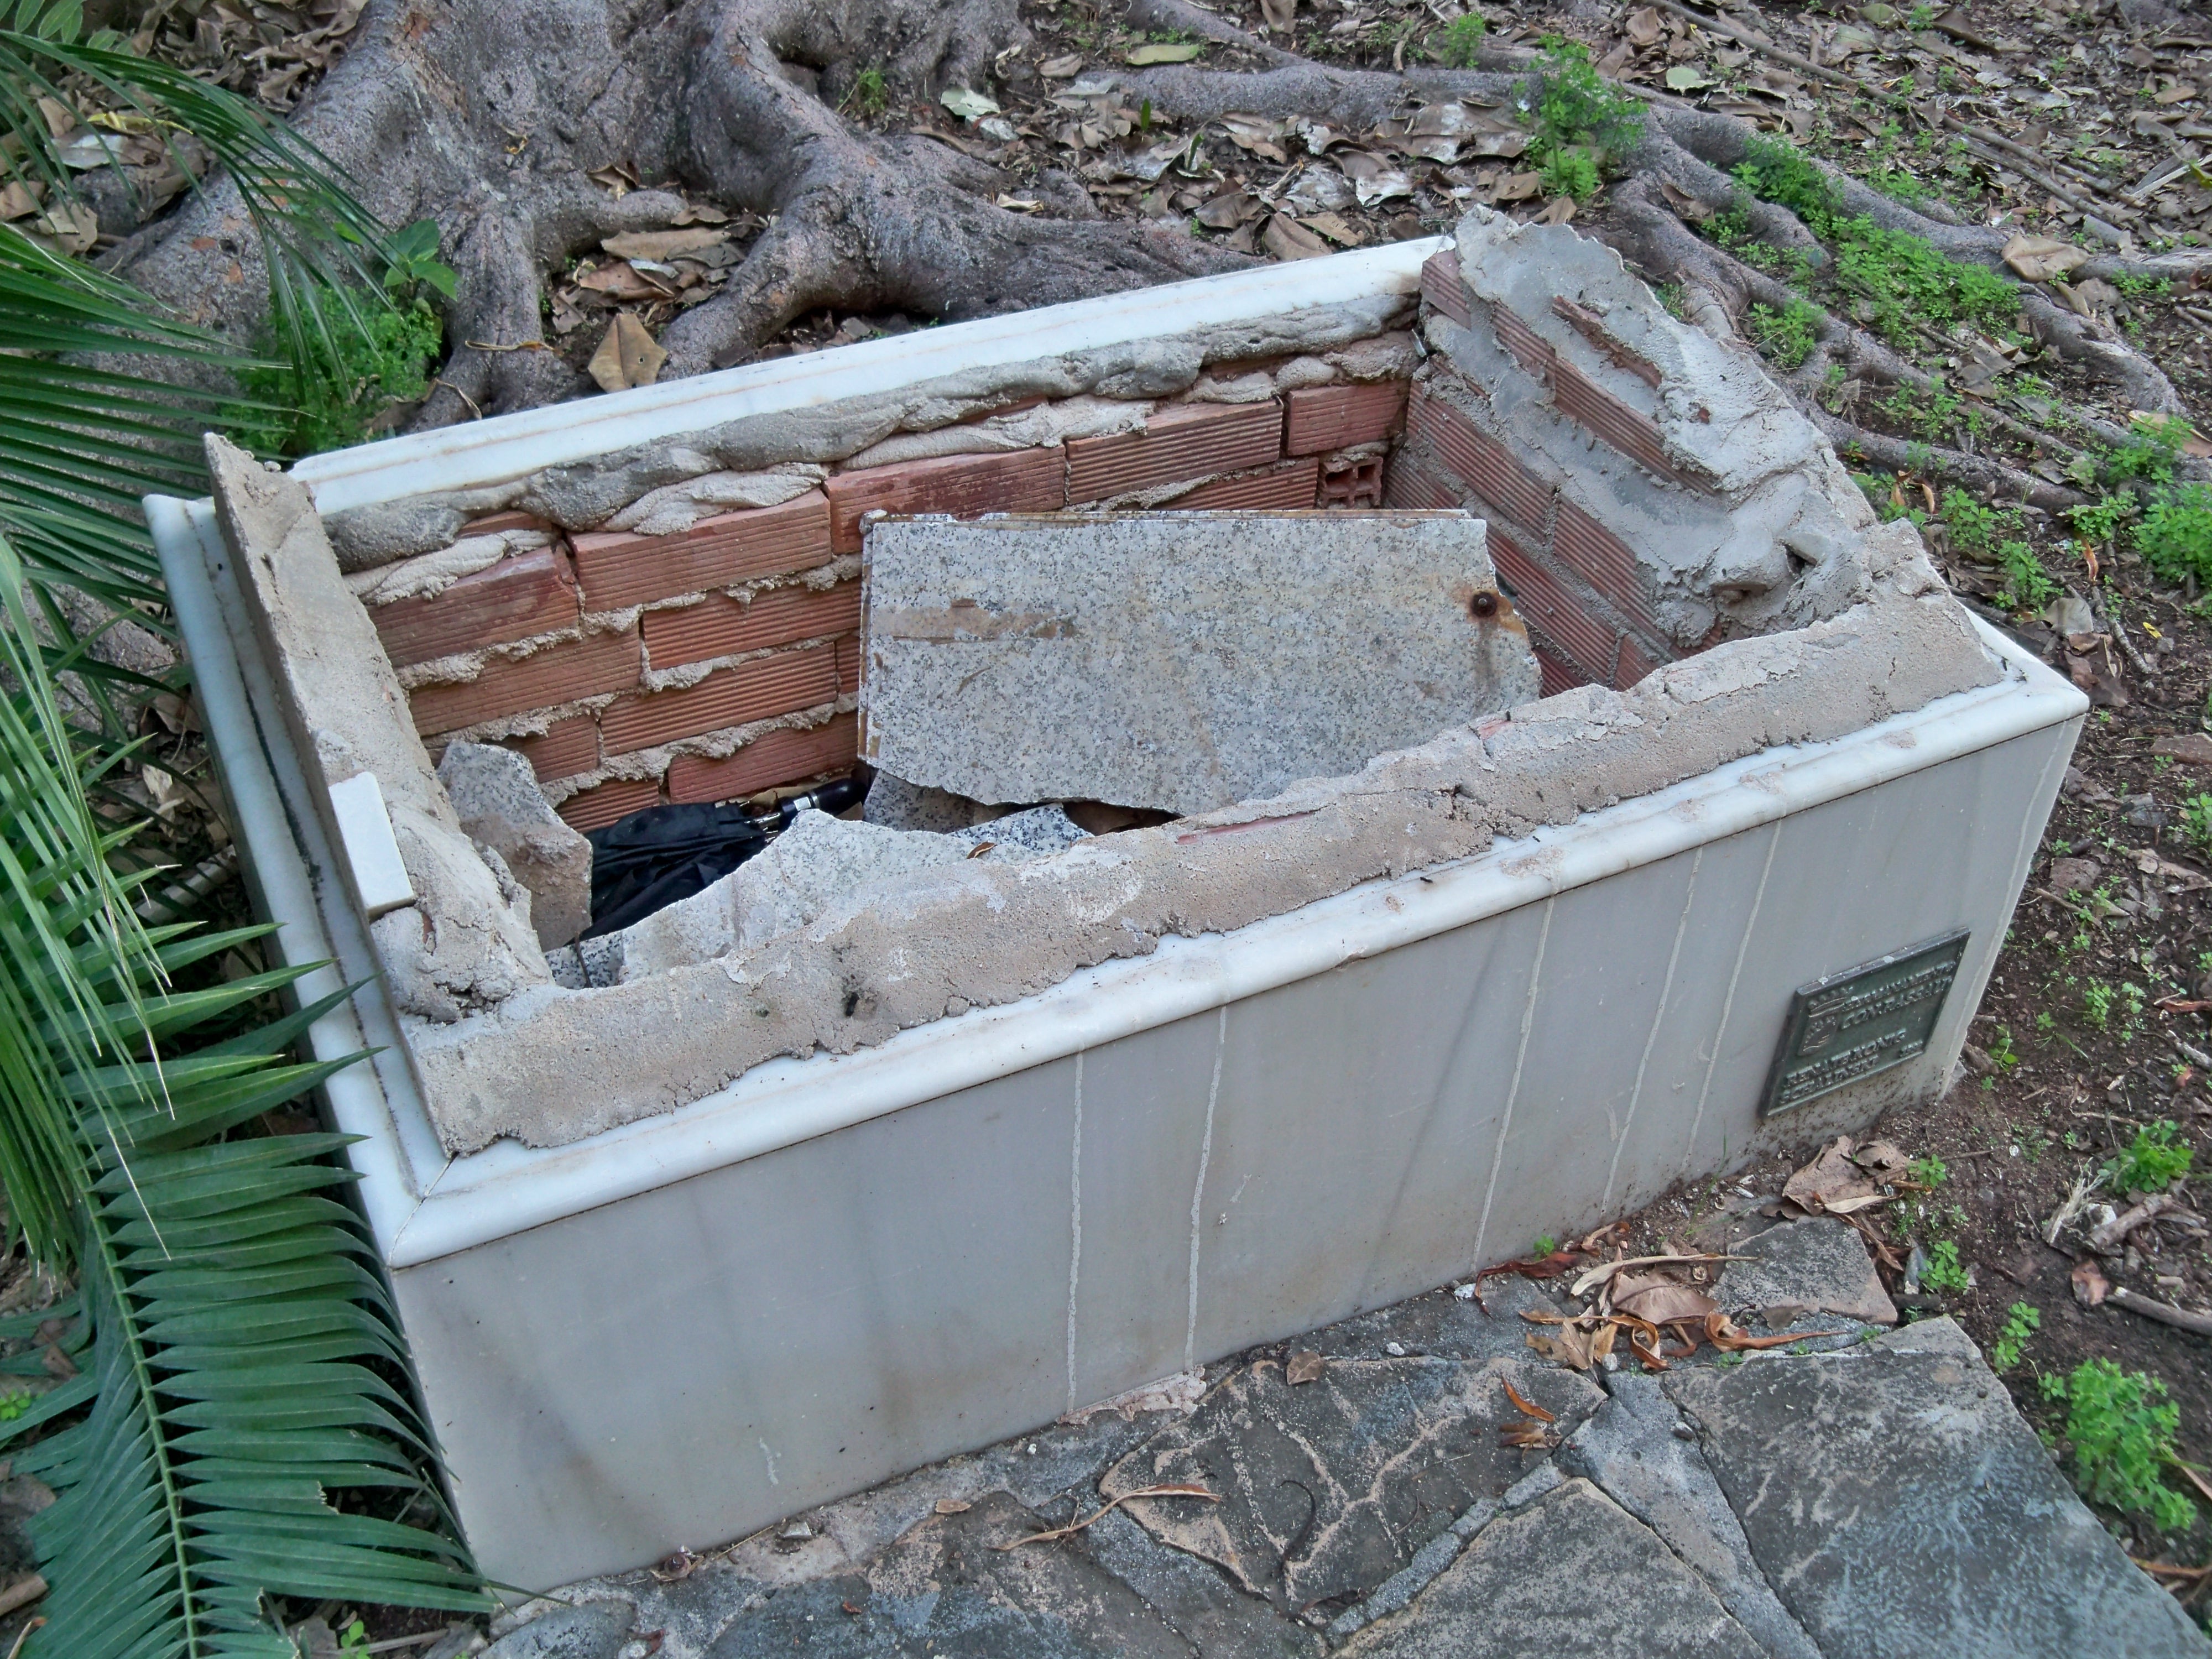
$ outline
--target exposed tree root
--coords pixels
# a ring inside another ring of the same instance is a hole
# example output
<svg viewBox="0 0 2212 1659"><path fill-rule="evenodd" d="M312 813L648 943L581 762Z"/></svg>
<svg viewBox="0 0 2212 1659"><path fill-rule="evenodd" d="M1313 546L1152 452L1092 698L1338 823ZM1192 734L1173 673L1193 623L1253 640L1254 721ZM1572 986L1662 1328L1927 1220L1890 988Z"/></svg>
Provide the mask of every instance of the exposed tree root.
<svg viewBox="0 0 2212 1659"><path fill-rule="evenodd" d="M844 112L864 67L910 95L984 83L989 66L1029 40L1012 0L466 0L432 12L413 0L371 0L355 45L295 122L359 181L367 204L394 223L432 215L446 226L460 290L449 315L452 354L416 426L543 404L586 389L559 353L542 348L545 277L612 233L665 225L681 204L660 190L611 195L586 175L616 164L769 221L717 295L679 315L664 334L672 377L743 361L793 319L817 309L896 310L947 319L989 314L1236 267L1248 260L1171 222L1104 220L1077 180L1060 173L1023 180L925 135L876 131ZM1756 134L1745 122L1634 88L1649 106L1645 138L1592 228L1657 281L1680 283L1685 313L1722 339L1738 339L1747 306L1782 308L1801 295L1698 234L1684 219L1733 211L1762 242L1824 266L1829 252L1796 214L1754 197L1731 177ZM1462 96L1502 103L1527 88L1534 53L1492 46L1474 70L1352 70L1306 59L1189 0L1123 0L1131 23L1176 27L1245 52L1264 67L1241 73L1181 64L1117 73L1116 86L1176 123L1241 113L1312 119L1358 133L1417 102ZM1853 423L1831 387L1930 386L1929 376L1854 321L1820 309L1812 356L1784 382L1830 435L1879 465L1910 467L2047 507L2074 504L2080 495L1966 448L1907 443ZM219 185L133 243L123 273L200 320L241 336L251 331L265 296L234 194ZM2106 325L2023 283L2023 313L2045 348L2100 380L2130 410L2179 411L2182 404L2165 374ZM2000 271L2003 234L1918 211L1829 169L1844 210ZM2212 255L2098 259L2091 273L2193 278ZM2073 442L1990 410L1987 426L2019 443L2063 454ZM1053 210L1025 215L993 204L1017 185ZM2083 410L2082 428L2115 442L2124 429ZM2032 165L2025 154L1995 158L2018 172Z"/></svg>

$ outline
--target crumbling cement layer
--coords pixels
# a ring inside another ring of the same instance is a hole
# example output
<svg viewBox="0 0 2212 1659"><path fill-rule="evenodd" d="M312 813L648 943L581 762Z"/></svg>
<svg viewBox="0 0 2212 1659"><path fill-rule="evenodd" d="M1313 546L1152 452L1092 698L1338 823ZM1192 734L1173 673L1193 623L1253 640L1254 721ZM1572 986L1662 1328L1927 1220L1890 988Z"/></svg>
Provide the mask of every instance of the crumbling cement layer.
<svg viewBox="0 0 2212 1659"><path fill-rule="evenodd" d="M756 473L846 461L902 434L932 434L1036 398L1146 400L1184 394L1213 365L1288 357L1356 380L1404 373L1410 341L1379 348L1373 342L1410 313L1409 296L1386 294L1155 339L1134 341L1021 363L981 367L871 396L746 416L714 427L477 488L366 505L331 515L329 537L344 570L361 571L448 545L473 517L511 508L531 512L568 530L595 530L650 494L716 472Z"/></svg>
<svg viewBox="0 0 2212 1659"><path fill-rule="evenodd" d="M550 987L550 971L528 916L527 895L503 865L478 855L415 732L406 698L365 611L348 592L306 489L212 434L205 443L220 522L262 650L278 677L283 714L301 754L315 756L325 786L369 770L377 777L417 902L381 915L371 927L395 1004L404 1014L448 1022L531 988ZM329 823L336 822L325 794L313 805Z"/></svg>
<svg viewBox="0 0 2212 1659"><path fill-rule="evenodd" d="M1226 932L1384 877L1481 854L1492 842L1664 787L1771 746L1835 738L1946 695L1996 682L2002 672L1929 562L1909 523L1877 528L1855 559L1856 602L1834 618L1787 634L1736 641L1661 669L1625 693L1583 687L1376 760L1349 777L1302 781L1272 799L1087 842L1052 857L1003 867L975 860L896 878L757 951L586 994L540 987L453 1026L414 1025L410 1037L441 1135L459 1153L507 1134L535 1146L560 1145L701 1098L776 1055L851 1052L964 1007L1014 1001L1104 960L1148 954L1163 935ZM581 1055L591 1056L587 1085L576 1078Z"/></svg>
<svg viewBox="0 0 2212 1659"><path fill-rule="evenodd" d="M1480 520L1462 512L1179 512L1006 516L969 523L891 519L868 530L862 700L868 757L902 779L980 800L1096 799L1188 814L1273 793L1300 778L1349 772L1371 757L1540 696L1540 673L1522 623L1498 594Z"/></svg>

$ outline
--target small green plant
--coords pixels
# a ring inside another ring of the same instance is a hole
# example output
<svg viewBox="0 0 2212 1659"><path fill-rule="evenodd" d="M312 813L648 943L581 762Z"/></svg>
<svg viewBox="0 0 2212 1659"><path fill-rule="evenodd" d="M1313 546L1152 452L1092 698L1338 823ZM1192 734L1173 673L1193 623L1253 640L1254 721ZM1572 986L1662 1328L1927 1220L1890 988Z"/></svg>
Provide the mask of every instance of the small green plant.
<svg viewBox="0 0 2212 1659"><path fill-rule="evenodd" d="M1971 1283L1960 1260L1957 1243L1953 1241L1943 1239L1930 1247L1920 1275L1920 1282L1925 1289L1941 1294L1960 1294L1971 1288Z"/></svg>
<svg viewBox="0 0 2212 1659"><path fill-rule="evenodd" d="M2010 1306L2005 1325L1990 1350L1992 1369L2001 1375L2017 1364L2026 1345L2040 1328L2039 1310L2033 1305L2016 1302Z"/></svg>
<svg viewBox="0 0 2212 1659"><path fill-rule="evenodd" d="M881 116L889 106L889 89L885 76L880 67L868 66L857 72L840 106L865 119L872 119Z"/></svg>
<svg viewBox="0 0 2212 1659"><path fill-rule="evenodd" d="M1941 1158L1931 1153L1912 1159L1908 1166L1907 1177L1915 1183L1930 1191L1942 1185L1948 1178L1948 1168Z"/></svg>
<svg viewBox="0 0 2212 1659"><path fill-rule="evenodd" d="M1805 301L1792 298L1779 312L1759 303L1749 307L1747 318L1750 335L1754 345L1780 368L1792 370L1802 365L1814 349L1821 314L1820 308Z"/></svg>
<svg viewBox="0 0 2212 1659"><path fill-rule="evenodd" d="M2212 486L2199 483L2159 493L2147 506L2134 539L2155 574L2176 582L2192 576L2202 585L2212 585Z"/></svg>
<svg viewBox="0 0 2212 1659"><path fill-rule="evenodd" d="M1430 52L1434 60L1451 69L1473 70L1479 62L1482 43L1487 33L1487 21L1480 13L1470 10L1445 25L1433 39Z"/></svg>
<svg viewBox="0 0 2212 1659"><path fill-rule="evenodd" d="M2100 980L2092 980L2082 989L2084 1018L2093 1029L2103 1033L2109 1029L2114 994L2112 988Z"/></svg>
<svg viewBox="0 0 2212 1659"><path fill-rule="evenodd" d="M1598 73L1586 45L1548 35L1540 42L1546 50L1533 84L1534 133L1529 153L1540 165L1559 152L1578 149L1592 152L1600 168L1616 166L1641 139L1643 111L1633 97L1613 88Z"/></svg>
<svg viewBox="0 0 2212 1659"><path fill-rule="evenodd" d="M443 324L426 300L418 296L407 305L373 308L366 302L325 288L314 299L325 325L324 373L303 386L287 368L270 363L250 366L239 373L240 388L252 403L238 410L240 440L258 453L272 456L300 456L348 447L368 437L375 418L393 404L423 398L443 343ZM258 347L264 358L280 358L272 331L265 329Z"/></svg>
<svg viewBox="0 0 2212 1659"><path fill-rule="evenodd" d="M2107 453L2100 467L2100 481L2108 485L2118 485L2138 480L2156 483L2171 483L2174 479L2182 443L2193 434L2187 422L2156 416L2136 416L2132 424L2130 439Z"/></svg>
<svg viewBox="0 0 2212 1659"><path fill-rule="evenodd" d="M2008 579L2003 598L2015 612L2040 612L2059 596L2062 590L2028 543L2014 540L2002 543L1997 550L1999 562Z"/></svg>
<svg viewBox="0 0 2212 1659"><path fill-rule="evenodd" d="M1532 1244L1532 1255L1536 1258L1547 1257L1556 1252L1558 1246L1557 1239L1553 1235L1539 1235Z"/></svg>
<svg viewBox="0 0 2212 1659"><path fill-rule="evenodd" d="M2193 1149L2179 1143L2177 1126L2172 1120L2160 1120L2138 1129L2131 1143L2106 1165L2106 1174L2113 1190L2122 1193L2164 1191L2174 1179L2188 1175L2193 1162Z"/></svg>
<svg viewBox="0 0 2212 1659"><path fill-rule="evenodd" d="M1577 202L1587 201L1599 191L1601 181L1596 156L1586 146L1556 149L1545 156L1539 168L1540 179L1545 191L1553 196L1567 195Z"/></svg>
<svg viewBox="0 0 2212 1659"><path fill-rule="evenodd" d="M369 1646L366 1623L358 1618L350 1621L338 1635L339 1651L342 1656L365 1653Z"/></svg>
<svg viewBox="0 0 2212 1659"><path fill-rule="evenodd" d="M2083 1362L2067 1376L2045 1376L2040 1385L2045 1396L2069 1406L2063 1436L2071 1447L2075 1483L2087 1498L2127 1512L2148 1515L2160 1529L2172 1531L2189 1527L2196 1520L2195 1506L2185 1494L2164 1484L2164 1468L2175 1459L2174 1436L2179 1425L2179 1407L2166 1401L2166 1384L2141 1372L2125 1373L2111 1359L2094 1358Z"/></svg>
<svg viewBox="0 0 2212 1659"><path fill-rule="evenodd" d="M2193 846L2201 850L2212 849L2212 793L2201 793L2194 796L2184 798L2180 803L2182 814L2181 827L2185 838ZM2212 967L2202 970L2212 973Z"/></svg>
<svg viewBox="0 0 2212 1659"><path fill-rule="evenodd" d="M21 1417L33 1401L35 1396L27 1391L16 1390L0 1396L0 1422L12 1421Z"/></svg>
<svg viewBox="0 0 2212 1659"><path fill-rule="evenodd" d="M1911 8L1907 19L1908 27L1916 31L1925 30L1933 27L1936 15L1936 9L1932 3L1917 3Z"/></svg>

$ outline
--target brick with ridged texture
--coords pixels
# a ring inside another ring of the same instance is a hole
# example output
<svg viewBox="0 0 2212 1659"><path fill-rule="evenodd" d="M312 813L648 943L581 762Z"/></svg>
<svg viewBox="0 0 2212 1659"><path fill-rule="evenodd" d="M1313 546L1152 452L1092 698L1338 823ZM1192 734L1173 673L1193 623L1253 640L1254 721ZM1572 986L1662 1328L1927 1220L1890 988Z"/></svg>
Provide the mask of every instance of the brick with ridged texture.
<svg viewBox="0 0 2212 1659"><path fill-rule="evenodd" d="M820 592L793 586L757 592L747 603L716 593L696 606L645 612L640 621L650 665L655 669L791 644L807 639L826 638L859 629L861 584L855 579Z"/></svg>
<svg viewBox="0 0 2212 1659"><path fill-rule="evenodd" d="M613 756L807 708L833 701L839 692L839 654L834 644L825 644L775 654L710 672L695 685L678 690L640 692L617 698L600 716L605 753Z"/></svg>
<svg viewBox="0 0 2212 1659"><path fill-rule="evenodd" d="M857 758L857 716L848 712L812 729L770 731L725 758L680 756L672 760L667 775L668 795L672 802L716 802L734 799L826 774L848 770Z"/></svg>
<svg viewBox="0 0 2212 1659"><path fill-rule="evenodd" d="M496 643L509 642L574 628L579 614L577 588L565 555L554 546L509 556L486 568L458 580L435 595L370 607L368 613L391 661L398 667L422 662Z"/></svg>
<svg viewBox="0 0 2212 1659"><path fill-rule="evenodd" d="M544 733L501 739L504 745L515 750L529 761L540 781L545 781L575 775L595 769L599 761L598 726L591 717L573 716L551 723Z"/></svg>
<svg viewBox="0 0 2212 1659"><path fill-rule="evenodd" d="M1287 398L1285 453L1292 457L1316 454L1384 440L1399 424L1404 412L1407 388L1402 381L1386 381L1371 384L1333 386L1291 391Z"/></svg>
<svg viewBox="0 0 2212 1659"><path fill-rule="evenodd" d="M898 514L941 514L965 519L988 514L1056 510L1065 504L1065 459L1060 449L1041 447L994 453L951 456L837 474L828 482L834 549L841 554L861 550L863 514L878 510Z"/></svg>
<svg viewBox="0 0 2212 1659"><path fill-rule="evenodd" d="M831 558L828 499L822 491L811 491L779 506L729 513L702 520L689 530L661 537L611 532L577 536L574 540L575 567L586 611L604 611L811 568Z"/></svg>
<svg viewBox="0 0 2212 1659"><path fill-rule="evenodd" d="M1511 537L1492 524L1488 527L1487 545L1497 571L1508 586L1525 620L1556 641L1593 681L1610 681L1614 661L1618 630L1589 615L1580 599L1533 558Z"/></svg>
<svg viewBox="0 0 2212 1659"><path fill-rule="evenodd" d="M1073 441L1068 443L1067 501L1089 502L1178 481L1259 467L1281 459L1282 408L1272 402L1236 405L1168 404L1154 411L1145 431Z"/></svg>
<svg viewBox="0 0 2212 1659"><path fill-rule="evenodd" d="M636 685L641 672L638 636L634 629L549 645L517 661L495 660L486 665L476 679L465 684L422 686L409 694L416 729L425 734L452 731L482 722L555 706Z"/></svg>
<svg viewBox="0 0 2212 1659"><path fill-rule="evenodd" d="M1316 459L1284 464L1267 471L1213 480L1163 504L1167 508L1194 510L1288 510L1313 507L1316 505L1319 465Z"/></svg>
<svg viewBox="0 0 2212 1659"><path fill-rule="evenodd" d="M580 792L562 802L556 811L573 828L584 832L609 825L630 814L660 804L660 786L657 781L617 780Z"/></svg>
<svg viewBox="0 0 2212 1659"><path fill-rule="evenodd" d="M1547 530L1552 495L1551 488L1525 466L1501 444L1478 428L1465 414L1443 399L1417 391L1408 413L1408 435L1427 447L1436 458L1479 494L1530 530L1540 533Z"/></svg>

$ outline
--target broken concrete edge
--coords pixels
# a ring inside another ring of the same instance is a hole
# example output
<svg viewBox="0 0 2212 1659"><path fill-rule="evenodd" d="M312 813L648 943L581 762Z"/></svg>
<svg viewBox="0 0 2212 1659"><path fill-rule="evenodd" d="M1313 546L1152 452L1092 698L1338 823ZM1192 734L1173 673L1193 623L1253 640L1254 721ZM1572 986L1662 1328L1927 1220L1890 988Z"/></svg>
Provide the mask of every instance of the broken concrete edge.
<svg viewBox="0 0 2212 1659"><path fill-rule="evenodd" d="M1346 362L1323 364L1346 380L1403 375L1412 366L1389 356L1373 362L1349 349L1409 324L1415 296L1395 292L1019 362L983 365L883 392L745 416L699 430L468 488L379 501L331 513L327 528L340 564L351 574L449 547L471 519L518 509L571 531L596 530L653 494L713 473L757 474L793 465L826 466L852 460L902 434L933 434L1000 416L1027 400L1096 398L1133 404L1192 392L1206 370L1221 365L1338 355ZM915 456L969 452L921 445ZM979 441L974 451L1030 446ZM1297 385L1325 384L1302 369Z"/></svg>
<svg viewBox="0 0 2212 1659"><path fill-rule="evenodd" d="M969 863L880 882L764 948L588 993L538 987L450 1025L405 1021L420 1073L449 1151L465 1154L507 1135L534 1146L559 1146L702 1098L765 1060L858 1049L969 1008L1016 1001L1107 960L1148 954L1164 936L1228 933L1363 884L1478 855L1493 842L1674 784L1768 748L1834 738L1953 693L1994 684L2006 673L1926 561L1915 531L1900 522L1869 537L1868 598L1840 617L1795 632L1734 642L1663 668L1625 693L1585 686L1375 760L1350 777L1305 781L1274 797L1161 826L1100 837L1048 858L1002 868ZM577 1053L596 1057L587 1085L572 1069Z"/></svg>

